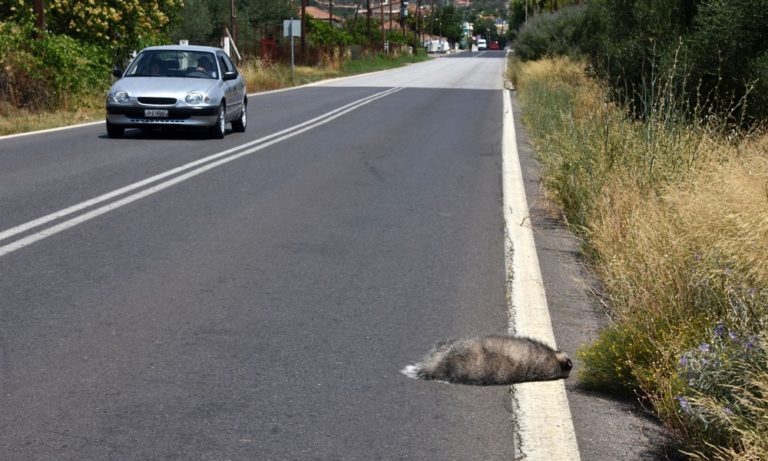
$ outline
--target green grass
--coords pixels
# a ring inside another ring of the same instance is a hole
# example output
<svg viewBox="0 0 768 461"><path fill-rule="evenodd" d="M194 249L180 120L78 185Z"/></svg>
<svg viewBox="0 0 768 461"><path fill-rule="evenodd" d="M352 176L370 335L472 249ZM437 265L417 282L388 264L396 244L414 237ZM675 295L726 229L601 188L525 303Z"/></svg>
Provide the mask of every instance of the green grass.
<svg viewBox="0 0 768 461"><path fill-rule="evenodd" d="M603 87L585 76L583 63L564 58L512 64L525 120L544 168L544 180L549 195L561 206L566 219L583 239L583 247L604 288L604 302L612 320L594 344L584 345L578 353L585 364L578 377L585 386L632 395L640 394L678 438L683 451L697 459L768 459L768 394L764 392L768 385L768 157L768 137L764 132L744 136L728 131L724 122L684 123L669 110L669 100L654 100L644 122L626 117L628 111L609 102Z"/></svg>

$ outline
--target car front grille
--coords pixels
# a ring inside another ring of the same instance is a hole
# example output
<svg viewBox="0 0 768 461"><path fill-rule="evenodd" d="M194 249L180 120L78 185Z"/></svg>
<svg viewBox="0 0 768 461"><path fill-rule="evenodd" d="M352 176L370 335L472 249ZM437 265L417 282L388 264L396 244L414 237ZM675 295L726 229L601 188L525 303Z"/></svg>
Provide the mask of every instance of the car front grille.
<svg viewBox="0 0 768 461"><path fill-rule="evenodd" d="M168 119L184 120L196 116L208 116L215 115L219 112L217 107L204 107L195 109L188 108L182 109L172 108L168 110ZM132 119L145 119L155 121L162 121L162 118L151 118L145 117L145 109L138 107L107 106L107 113L114 115L123 115Z"/></svg>
<svg viewBox="0 0 768 461"><path fill-rule="evenodd" d="M157 105L174 105L178 101L174 98L160 97L138 97L138 101L142 104Z"/></svg>

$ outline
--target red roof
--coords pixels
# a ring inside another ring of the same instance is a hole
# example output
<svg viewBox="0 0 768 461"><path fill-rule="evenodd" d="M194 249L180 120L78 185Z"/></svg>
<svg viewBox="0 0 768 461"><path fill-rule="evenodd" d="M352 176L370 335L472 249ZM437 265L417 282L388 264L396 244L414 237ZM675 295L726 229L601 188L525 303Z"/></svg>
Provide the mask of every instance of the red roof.
<svg viewBox="0 0 768 461"><path fill-rule="evenodd" d="M306 14L318 20L329 21L330 15L328 11L317 7L311 6L306 6L305 9ZM339 16L335 15L333 17L333 21L339 23L343 21Z"/></svg>

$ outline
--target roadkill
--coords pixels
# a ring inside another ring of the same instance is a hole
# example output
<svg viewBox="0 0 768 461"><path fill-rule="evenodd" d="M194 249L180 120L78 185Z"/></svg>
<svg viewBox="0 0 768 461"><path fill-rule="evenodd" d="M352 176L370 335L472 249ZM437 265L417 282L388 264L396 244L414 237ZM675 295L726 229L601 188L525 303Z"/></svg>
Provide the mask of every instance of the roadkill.
<svg viewBox="0 0 768 461"><path fill-rule="evenodd" d="M567 378L573 366L571 361L565 352L555 350L540 341L531 338L501 335L492 335L481 338L443 341L435 345L422 362L407 366L400 372L413 379L435 380L458 384L479 385L505 385L524 382L554 380Z"/></svg>

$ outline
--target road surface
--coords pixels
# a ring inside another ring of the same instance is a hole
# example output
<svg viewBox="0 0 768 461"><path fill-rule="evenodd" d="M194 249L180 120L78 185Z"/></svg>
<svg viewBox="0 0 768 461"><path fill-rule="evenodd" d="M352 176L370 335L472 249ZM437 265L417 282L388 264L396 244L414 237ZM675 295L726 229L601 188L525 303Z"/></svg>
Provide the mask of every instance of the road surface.
<svg viewBox="0 0 768 461"><path fill-rule="evenodd" d="M500 171L503 52L439 59L393 71L251 97L247 133L229 133L222 142L192 133L127 132L124 139L108 139L103 124L1 140L0 148L0 420L0 459L508 459L514 451L508 388L455 386L411 380L398 371L422 356L434 342L450 337L507 331Z"/></svg>

